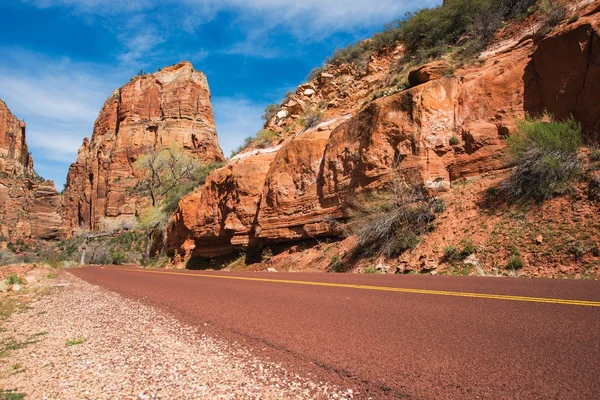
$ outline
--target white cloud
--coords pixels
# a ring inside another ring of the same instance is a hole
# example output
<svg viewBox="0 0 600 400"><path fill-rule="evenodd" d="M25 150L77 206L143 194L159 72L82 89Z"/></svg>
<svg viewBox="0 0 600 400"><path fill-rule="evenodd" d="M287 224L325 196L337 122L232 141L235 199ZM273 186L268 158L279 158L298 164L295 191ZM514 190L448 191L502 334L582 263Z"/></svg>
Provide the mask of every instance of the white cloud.
<svg viewBox="0 0 600 400"><path fill-rule="evenodd" d="M114 15L148 11L162 7L169 6L169 14L174 18L179 19L178 26L189 32L200 25L209 21L222 11L229 11L239 14L239 20L244 22L246 30L250 32L257 30L264 32L275 27L284 27L300 39L307 41L323 39L327 35L341 30L348 31L381 24L400 16L407 11L413 9L440 5L443 0L301 0L140 0L124 2L120 0L21 0L42 7L59 6L69 8L79 13L90 13L100 15Z"/></svg>
<svg viewBox="0 0 600 400"><path fill-rule="evenodd" d="M253 102L248 99L240 97L214 97L212 101L216 127L220 145L225 155L229 156L232 150L233 150L243 143L246 137L255 135L262 127L263 123L261 119L266 104Z"/></svg>
<svg viewBox="0 0 600 400"><path fill-rule="evenodd" d="M94 122L106 98L131 75L131 71L120 70L88 63L75 62L66 58L53 58L16 48L0 47L0 52L4 55L0 60L0 95L17 118L25 120L27 127L27 142L33 155L36 171L46 178L54 180L60 189L65 180L69 164L75 161L78 149L84 137L91 136Z"/></svg>

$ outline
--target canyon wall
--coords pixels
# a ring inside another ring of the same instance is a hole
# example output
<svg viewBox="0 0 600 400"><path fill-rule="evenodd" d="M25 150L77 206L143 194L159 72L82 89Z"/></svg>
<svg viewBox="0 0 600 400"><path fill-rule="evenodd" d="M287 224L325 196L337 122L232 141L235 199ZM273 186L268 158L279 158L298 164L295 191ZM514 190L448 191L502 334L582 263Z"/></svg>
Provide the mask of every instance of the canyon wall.
<svg viewBox="0 0 600 400"><path fill-rule="evenodd" d="M347 199L363 191L381 188L398 174L416 172L431 190L445 191L458 181L505 168L503 154L504 138L514 132L516 121L523 118L527 112L535 114L547 109L560 118L574 114L586 128L594 128L598 121L598 103L594 90L600 82L598 67L598 7L584 2L579 20L563 24L542 40L534 36L535 27L526 26L497 41L475 62L449 72L437 62L413 72L408 89L390 84L394 69L403 54L402 45L382 56L373 56L367 66L359 71L354 65L331 66L286 99L279 110L264 127L277 134L272 146L250 147L233 157L225 167L212 173L204 186L183 199L169 226L168 250L183 260L193 257L210 257L282 243L337 235L331 220L347 217ZM322 122L316 126L303 125L310 113L318 113Z"/></svg>
<svg viewBox="0 0 600 400"><path fill-rule="evenodd" d="M10 111L4 102L0 100L0 234L3 238L12 240L41 239L60 239L63 234L61 217L58 212L60 205L60 196L57 192L53 182L40 179L35 173L32 158L28 150L26 139L26 124L15 117Z"/></svg>
<svg viewBox="0 0 600 400"><path fill-rule="evenodd" d="M115 90L105 103L95 123L91 140L85 139L78 153L77 161L70 167L64 195L63 215L66 227L71 231L75 229L99 229L103 218L116 219L133 217L146 203L147 199L132 195L131 190L139 180L139 173L135 171L134 164L138 156L151 150L165 148L173 145L178 146L198 156L200 160L207 162L222 161L224 157L218 143L210 99L211 95L205 75L194 69L191 63L183 62L154 73L135 77L120 89Z"/></svg>

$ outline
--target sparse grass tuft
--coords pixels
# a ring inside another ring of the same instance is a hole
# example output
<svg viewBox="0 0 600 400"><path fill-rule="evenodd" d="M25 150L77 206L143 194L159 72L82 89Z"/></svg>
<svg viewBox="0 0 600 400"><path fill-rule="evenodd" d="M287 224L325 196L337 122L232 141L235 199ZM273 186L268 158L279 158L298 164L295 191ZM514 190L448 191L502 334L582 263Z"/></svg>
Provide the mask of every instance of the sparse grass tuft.
<svg viewBox="0 0 600 400"><path fill-rule="evenodd" d="M86 338L77 338L69 340L66 342L66 346L73 346L85 343L86 342Z"/></svg>
<svg viewBox="0 0 600 400"><path fill-rule="evenodd" d="M518 270L522 269L525 265L520 255L516 254L515 254L511 256L506 265L506 269L514 270Z"/></svg>
<svg viewBox="0 0 600 400"><path fill-rule="evenodd" d="M19 275L15 273L12 273L8 275L9 276L5 279L5 283L8 285L19 285L23 284L23 280L22 279Z"/></svg>
<svg viewBox="0 0 600 400"><path fill-rule="evenodd" d="M379 270L373 267L368 267L363 270L363 273L368 274L379 274Z"/></svg>
<svg viewBox="0 0 600 400"><path fill-rule="evenodd" d="M0 400L21 400L25 398L26 394L18 392L15 390L10 390L0 389Z"/></svg>

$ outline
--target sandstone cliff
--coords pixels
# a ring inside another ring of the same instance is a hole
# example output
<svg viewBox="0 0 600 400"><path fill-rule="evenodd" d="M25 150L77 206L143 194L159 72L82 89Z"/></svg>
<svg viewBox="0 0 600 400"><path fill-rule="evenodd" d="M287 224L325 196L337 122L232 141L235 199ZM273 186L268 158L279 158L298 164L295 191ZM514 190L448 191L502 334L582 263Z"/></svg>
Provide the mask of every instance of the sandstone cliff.
<svg viewBox="0 0 600 400"><path fill-rule="evenodd" d="M132 196L129 191L138 181L133 165L139 155L151 149L159 149L176 144L197 155L204 161L222 161L224 157L218 144L208 85L205 75L194 69L191 63L183 62L152 74L135 77L123 87L114 91L106 101L95 123L91 140L85 139L78 153L77 161L71 165L64 194L63 214L66 226L71 230L78 228L97 229L103 218L125 218L133 216L144 204L145 199Z"/></svg>
<svg viewBox="0 0 600 400"><path fill-rule="evenodd" d="M541 41L534 34L538 27L530 21L511 27L510 34L500 37L483 53L478 61L449 72L438 63L415 70L406 89L390 85L397 62L404 53L401 45L382 55L374 55L364 69L352 65L330 66L315 79L301 86L285 102L265 127L277 135L271 146L250 147L231 159L227 166L209 176L206 184L182 201L170 224L168 238L169 251L183 260L193 257L210 257L296 241L336 235L329 220L346 216L346 201L350 195L381 187L394 176L395 171L418 171L423 181L435 191L452 190L456 183L503 169L502 151L505 137L513 132L516 120L523 118L526 112L534 114L547 109L559 117L574 114L590 132L598 124L598 103L594 89L599 84L597 48L600 16L596 5L583 1L574 5L570 12L580 14L579 20L564 23ZM305 122L314 115L319 115L320 123L314 126ZM431 257L420 253L416 258Z"/></svg>
<svg viewBox="0 0 600 400"><path fill-rule="evenodd" d="M0 235L7 239L59 239L62 235L61 219L58 211L60 204L60 197L51 181L43 181L34 173L33 162L26 143L26 125L12 114L4 102L0 100Z"/></svg>

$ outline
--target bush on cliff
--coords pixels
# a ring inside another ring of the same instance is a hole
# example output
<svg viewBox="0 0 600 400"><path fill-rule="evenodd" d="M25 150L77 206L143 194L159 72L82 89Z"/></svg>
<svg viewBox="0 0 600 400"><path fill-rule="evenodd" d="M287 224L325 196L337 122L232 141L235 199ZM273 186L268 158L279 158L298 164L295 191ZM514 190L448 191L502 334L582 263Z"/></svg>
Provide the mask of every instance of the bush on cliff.
<svg viewBox="0 0 600 400"><path fill-rule="evenodd" d="M525 15L538 0L451 0L443 6L423 9L407 14L399 20L385 25L384 30L376 34L369 40L360 41L341 49L336 50L326 63L336 65L353 63L358 66L365 66L373 54L395 47L400 42L404 43L406 56L401 62L413 61L418 63L439 57L447 52L451 46L461 45L465 55L470 55L485 48L505 21ZM543 9L548 9L562 0L541 0L550 4ZM315 78L316 74L311 73L310 78Z"/></svg>
<svg viewBox="0 0 600 400"><path fill-rule="evenodd" d="M562 121L555 121L549 114L536 118L528 118L518 123L518 133L508 138L507 154L509 163L513 168L511 173L501 186L510 201L543 201L567 191L581 169L578 151L581 144L581 125L572 117Z"/></svg>
<svg viewBox="0 0 600 400"><path fill-rule="evenodd" d="M351 205L352 212L350 225L351 231L357 235L357 246L360 251L369 250L385 257L392 257L397 256L414 247L420 242L420 237L430 231L435 217L435 210L436 198L431 195L420 179L416 177L409 177L405 178L397 178L390 189L382 193L373 193L368 197L355 201Z"/></svg>

